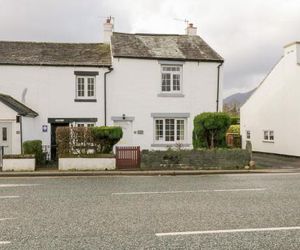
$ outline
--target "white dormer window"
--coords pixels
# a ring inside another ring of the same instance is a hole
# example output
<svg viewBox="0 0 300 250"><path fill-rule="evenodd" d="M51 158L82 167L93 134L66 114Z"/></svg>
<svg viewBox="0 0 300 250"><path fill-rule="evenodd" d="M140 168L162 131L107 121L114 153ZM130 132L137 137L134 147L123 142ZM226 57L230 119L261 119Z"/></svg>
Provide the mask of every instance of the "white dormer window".
<svg viewBox="0 0 300 250"><path fill-rule="evenodd" d="M76 98L79 99L95 99L96 95L95 91L96 91L95 87L95 83L96 81L95 76L77 76L76 79Z"/></svg>
<svg viewBox="0 0 300 250"><path fill-rule="evenodd" d="M161 65L161 70L162 74L161 81L161 92L164 93L181 93L182 87L182 66L180 65Z"/></svg>

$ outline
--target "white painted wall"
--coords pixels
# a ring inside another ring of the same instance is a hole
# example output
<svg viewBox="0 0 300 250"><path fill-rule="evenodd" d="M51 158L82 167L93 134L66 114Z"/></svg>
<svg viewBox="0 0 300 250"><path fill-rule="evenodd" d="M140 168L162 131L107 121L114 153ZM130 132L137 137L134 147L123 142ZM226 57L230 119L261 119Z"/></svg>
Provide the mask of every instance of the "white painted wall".
<svg viewBox="0 0 300 250"><path fill-rule="evenodd" d="M1 102L0 103L0 124L10 124L11 128L11 130L8 135L9 139L11 143L11 148L4 148L4 153L7 154L16 154L20 153L21 149L20 132L20 124L16 123L16 119L17 113L13 110Z"/></svg>
<svg viewBox="0 0 300 250"><path fill-rule="evenodd" d="M187 138L186 142L192 147L192 142L193 120L195 116L203 112L216 111L217 86L217 67L220 63L190 62L183 63L183 85L182 85L184 97L158 97L161 86L161 64L156 60L114 58L113 65L114 71L108 75L108 83L107 87L108 95L108 101L107 105L108 111L108 125L114 125L110 117L117 116L121 117L123 113L128 117L134 117L132 124L132 131L143 130L144 134L133 134L132 144L136 146L141 146L142 149L166 149L166 147L160 148L152 147L154 130L154 122L151 113L190 113L187 126ZM220 111L222 108L222 67L221 69L220 104L219 102Z"/></svg>
<svg viewBox="0 0 300 250"><path fill-rule="evenodd" d="M251 141L253 150L256 151L280 154L300 156L300 129L300 108L299 104L300 94L300 66L297 62L299 55L300 48L299 44L293 44L285 48L284 55L278 63L255 92L241 108L241 133L243 140L243 147L245 147L246 141L246 129L251 131ZM274 130L274 143L263 141L263 130Z"/></svg>
<svg viewBox="0 0 300 250"><path fill-rule="evenodd" d="M68 170L96 170L112 170L116 168L116 159L114 158L59 158L59 170L63 170L61 171Z"/></svg>
<svg viewBox="0 0 300 250"><path fill-rule="evenodd" d="M47 118L98 118L97 125L103 125L104 122L103 117L104 110L103 103L103 75L107 68L83 67L65 67L43 66L12 66L0 65L0 93L7 94L22 102L22 94L27 88L27 93L25 96L25 105L37 112L39 116L33 119L29 118L23 118L23 141L39 139L42 140L44 145L50 145L50 138L51 134L50 125ZM96 94L97 102L74 102L75 96L75 78L74 71L98 71L99 75L96 78ZM48 132L42 132L42 125L48 125ZM14 145L15 149L12 153L20 153L20 147L18 150ZM1 113L0 118L3 119L3 113ZM16 114L14 114L14 120Z"/></svg>
<svg viewBox="0 0 300 250"><path fill-rule="evenodd" d="M161 66L157 60L129 59L114 59L113 64L114 69L107 77L107 107L108 111L107 116L108 125L113 125L112 116L119 116L123 114L134 117L132 124L132 131L143 130L144 134L132 134L132 145L140 145L142 149L160 149L150 147L153 142L154 123L150 113L189 113L187 128L187 138L186 143L192 146L193 119L197 114L216 110L217 87L217 67L220 63L188 62L183 63L183 91L184 97L159 97L161 81ZM0 92L10 95L22 102L22 94L27 90L25 97L25 104L39 114L35 119L23 118L23 141L41 139L44 145L50 145L51 135L50 125L47 118L98 118L97 125L104 125L104 73L108 70L104 68L80 67L26 66L8 66L0 65ZM83 102L74 102L75 96L75 78L74 71L98 71L100 75L96 76L96 91L97 103ZM221 71L220 99L219 108L222 109L222 68ZM20 143L16 143L14 138L14 153L20 153ZM42 132L42 125L48 125L48 132Z"/></svg>
<svg viewBox="0 0 300 250"><path fill-rule="evenodd" d="M35 169L35 159L33 158L29 158L31 159L3 159L3 164L2 171L34 171Z"/></svg>

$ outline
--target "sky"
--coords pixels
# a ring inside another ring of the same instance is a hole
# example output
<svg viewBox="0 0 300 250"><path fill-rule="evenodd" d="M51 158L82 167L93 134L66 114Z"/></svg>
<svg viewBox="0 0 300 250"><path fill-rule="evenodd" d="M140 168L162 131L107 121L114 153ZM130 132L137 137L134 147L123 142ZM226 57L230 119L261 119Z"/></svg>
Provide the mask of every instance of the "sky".
<svg viewBox="0 0 300 250"><path fill-rule="evenodd" d="M115 20L114 30L118 32L139 33L169 33L184 34L185 22L180 20L188 20L198 28L198 34L225 59L224 70L224 96L239 92L244 92L255 88L277 62L283 54L283 46L291 42L300 40L300 0L167 0L0 0L0 40L21 41L70 42L102 42L103 24L107 16L113 16Z"/></svg>

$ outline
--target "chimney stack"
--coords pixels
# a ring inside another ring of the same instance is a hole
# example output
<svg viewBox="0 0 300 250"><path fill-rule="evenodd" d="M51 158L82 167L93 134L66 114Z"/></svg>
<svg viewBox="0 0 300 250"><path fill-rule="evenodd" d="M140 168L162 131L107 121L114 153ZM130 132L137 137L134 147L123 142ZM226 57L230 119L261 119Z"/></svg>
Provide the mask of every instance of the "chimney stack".
<svg viewBox="0 0 300 250"><path fill-rule="evenodd" d="M198 28L194 27L192 23L189 23L186 29L185 28L186 34L187 35L192 36L196 36L197 34L197 29Z"/></svg>
<svg viewBox="0 0 300 250"><path fill-rule="evenodd" d="M104 30L103 35L103 41L104 43L108 43L109 44L111 40L111 38L113 31L113 26L114 26L112 21L112 17L110 17L106 19L106 21L103 26Z"/></svg>

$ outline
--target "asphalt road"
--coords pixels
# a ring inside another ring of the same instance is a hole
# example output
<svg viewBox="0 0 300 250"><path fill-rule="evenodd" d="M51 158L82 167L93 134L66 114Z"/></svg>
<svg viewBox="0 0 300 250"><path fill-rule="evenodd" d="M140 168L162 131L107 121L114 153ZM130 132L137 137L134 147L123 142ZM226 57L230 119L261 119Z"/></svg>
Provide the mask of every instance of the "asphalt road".
<svg viewBox="0 0 300 250"><path fill-rule="evenodd" d="M300 249L300 174L244 174L242 175L173 176L155 177L101 177L27 178L0 178L0 249L191 249Z"/></svg>

